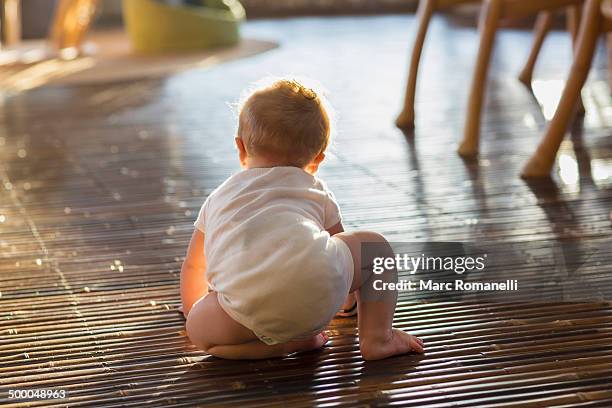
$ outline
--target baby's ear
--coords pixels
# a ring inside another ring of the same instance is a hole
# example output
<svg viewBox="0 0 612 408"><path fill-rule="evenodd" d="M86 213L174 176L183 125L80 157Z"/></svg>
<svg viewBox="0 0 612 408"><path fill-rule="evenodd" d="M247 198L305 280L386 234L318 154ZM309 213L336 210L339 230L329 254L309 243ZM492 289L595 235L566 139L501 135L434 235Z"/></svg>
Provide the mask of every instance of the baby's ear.
<svg viewBox="0 0 612 408"><path fill-rule="evenodd" d="M305 171L313 175L316 173L320 164L324 159L325 158L325 154L321 151L311 162L311 163L306 166Z"/></svg>
<svg viewBox="0 0 612 408"><path fill-rule="evenodd" d="M243 141L239 136L235 137L235 144L237 149L239 153L239 160L241 164L242 167L246 167L246 161L247 155L246 148Z"/></svg>
<svg viewBox="0 0 612 408"><path fill-rule="evenodd" d="M317 164L317 166L323 161L325 157L325 153L324 152L320 152L313 160L314 161L312 162Z"/></svg>

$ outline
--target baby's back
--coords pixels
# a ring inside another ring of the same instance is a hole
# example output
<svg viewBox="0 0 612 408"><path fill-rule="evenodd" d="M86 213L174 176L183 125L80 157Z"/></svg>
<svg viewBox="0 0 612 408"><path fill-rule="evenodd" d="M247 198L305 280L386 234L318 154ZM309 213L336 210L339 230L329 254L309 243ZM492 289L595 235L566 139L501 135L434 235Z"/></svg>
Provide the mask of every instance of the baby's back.
<svg viewBox="0 0 612 408"><path fill-rule="evenodd" d="M321 181L299 168L291 167L250 168L231 177L210 195L203 206L195 225L205 233L205 245L207 276L211 289L218 292L220 302L228 314L247 327L267 327L259 332L294 333L289 326L295 325L295 316L310 315L309 320L322 320L306 322L309 326L328 323L330 310L338 307L336 293L345 291L345 278L335 261L337 249L326 230L340 222L340 214L334 198ZM319 316L312 316L313 311L326 310ZM263 312L255 313L254 308Z"/></svg>

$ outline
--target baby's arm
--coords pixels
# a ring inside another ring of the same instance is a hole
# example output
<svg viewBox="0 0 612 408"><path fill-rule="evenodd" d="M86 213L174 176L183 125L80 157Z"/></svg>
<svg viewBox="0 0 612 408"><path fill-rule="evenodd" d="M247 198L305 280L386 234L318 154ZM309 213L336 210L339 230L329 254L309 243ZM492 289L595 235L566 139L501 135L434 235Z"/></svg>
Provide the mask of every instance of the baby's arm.
<svg viewBox="0 0 612 408"><path fill-rule="evenodd" d="M185 260L182 265L180 280L180 291L184 315L186 318L194 304L201 298L208 293L208 284L205 275L206 265L206 261L204 253L204 233L197 229L195 229L190 241Z"/></svg>

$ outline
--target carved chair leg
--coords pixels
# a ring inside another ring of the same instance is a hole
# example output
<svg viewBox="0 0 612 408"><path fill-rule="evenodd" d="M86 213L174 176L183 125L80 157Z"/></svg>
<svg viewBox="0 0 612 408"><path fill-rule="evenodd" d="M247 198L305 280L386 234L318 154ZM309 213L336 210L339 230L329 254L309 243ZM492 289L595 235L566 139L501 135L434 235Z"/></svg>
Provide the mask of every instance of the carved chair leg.
<svg viewBox="0 0 612 408"><path fill-rule="evenodd" d="M17 44L21 38L21 4L20 0L0 0L0 6L2 6L2 20L0 24L2 44L7 46Z"/></svg>
<svg viewBox="0 0 612 408"><path fill-rule="evenodd" d="M540 51L546 36L550 29L553 21L553 13L550 11L539 12L536 22L534 39L531 50L525 65L521 71L518 78L522 82L528 87L531 88L531 84L535 65Z"/></svg>
<svg viewBox="0 0 612 408"><path fill-rule="evenodd" d="M575 56L577 43L578 35L578 31L580 26L580 22L582 10L582 5L573 5L567 7L566 16L567 14L567 30L571 33L572 39L572 45L574 54ZM586 112L581 98L580 96L577 106L577 114L582 115Z"/></svg>
<svg viewBox="0 0 612 408"><path fill-rule="evenodd" d="M60 0L57 6L54 17L49 36L52 44L57 50L73 49L78 51L93 20L93 16L97 5L97 0Z"/></svg>
<svg viewBox="0 0 612 408"><path fill-rule="evenodd" d="M410 130L414 128L414 124L415 114L414 110L416 86L420 59L428 27L434 10L436 6L436 0L420 0L417 15L418 25L411 56L403 108L401 112L396 119L395 123L398 128Z"/></svg>
<svg viewBox="0 0 612 408"><path fill-rule="evenodd" d="M480 44L478 52L477 61L473 76L467 110L467 115L464 130L464 137L459 147L458 152L461 156L467 158L477 156L479 148L480 120L486 86L488 69L494 43L496 33L502 13L502 6L503 0L487 0L484 4L481 11L479 26L480 36Z"/></svg>
<svg viewBox="0 0 612 408"><path fill-rule="evenodd" d="M601 31L601 15L600 8L601 0L587 0L581 22L574 61L558 107L537 149L523 169L521 176L524 178L549 177L559 148L575 110L580 93L588 75L599 35Z"/></svg>

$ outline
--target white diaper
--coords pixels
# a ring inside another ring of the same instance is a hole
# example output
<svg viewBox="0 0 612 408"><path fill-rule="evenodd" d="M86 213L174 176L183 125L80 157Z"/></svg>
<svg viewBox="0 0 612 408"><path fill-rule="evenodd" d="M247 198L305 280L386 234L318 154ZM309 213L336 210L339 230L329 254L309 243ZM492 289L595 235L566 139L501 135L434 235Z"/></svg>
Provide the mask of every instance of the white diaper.
<svg viewBox="0 0 612 408"><path fill-rule="evenodd" d="M275 344L311 337L321 332L328 324L343 303L351 287L354 270L352 255L348 247L341 239L329 236L327 232L318 230L316 226L305 223L296 228L282 246L273 245L274 253L255 271L251 270L247 279L242 280L240 287L234 286L218 293L218 300L223 309L235 320L251 330L266 344Z"/></svg>

